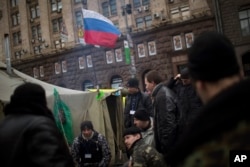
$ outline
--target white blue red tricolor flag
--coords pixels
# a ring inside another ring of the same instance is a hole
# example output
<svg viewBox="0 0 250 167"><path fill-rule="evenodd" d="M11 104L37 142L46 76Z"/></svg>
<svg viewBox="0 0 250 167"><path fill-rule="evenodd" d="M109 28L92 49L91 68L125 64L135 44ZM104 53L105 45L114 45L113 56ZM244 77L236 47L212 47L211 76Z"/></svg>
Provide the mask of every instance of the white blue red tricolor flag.
<svg viewBox="0 0 250 167"><path fill-rule="evenodd" d="M82 10L83 14L84 30L84 38L86 43L89 44L97 45L110 48L114 48L118 37L119 37L121 33L117 28L112 22L112 21L100 14L94 11L83 9Z"/></svg>

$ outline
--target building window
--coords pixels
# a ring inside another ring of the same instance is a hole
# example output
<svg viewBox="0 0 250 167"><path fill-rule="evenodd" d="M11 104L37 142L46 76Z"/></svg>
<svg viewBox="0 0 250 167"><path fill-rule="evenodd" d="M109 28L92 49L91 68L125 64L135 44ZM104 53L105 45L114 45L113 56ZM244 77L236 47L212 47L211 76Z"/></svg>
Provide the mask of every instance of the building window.
<svg viewBox="0 0 250 167"><path fill-rule="evenodd" d="M107 17L109 17L109 11L108 2L104 2L103 4L102 2L102 7L103 15Z"/></svg>
<svg viewBox="0 0 250 167"><path fill-rule="evenodd" d="M134 8L137 8L141 6L141 4L140 0L133 0L133 4Z"/></svg>
<svg viewBox="0 0 250 167"><path fill-rule="evenodd" d="M136 27L139 28L143 28L144 27L144 23L143 18L136 18Z"/></svg>
<svg viewBox="0 0 250 167"><path fill-rule="evenodd" d="M250 35L250 9L245 9L247 10L243 10L239 12L239 16L240 24L241 28L242 36L246 36Z"/></svg>
<svg viewBox="0 0 250 167"><path fill-rule="evenodd" d="M93 89L94 87L93 83L89 80L85 80L82 84L82 90L84 91L88 89Z"/></svg>
<svg viewBox="0 0 250 167"><path fill-rule="evenodd" d="M11 7L15 7L18 6L18 0L11 0Z"/></svg>
<svg viewBox="0 0 250 167"><path fill-rule="evenodd" d="M150 1L151 0L142 0L142 5L149 5Z"/></svg>
<svg viewBox="0 0 250 167"><path fill-rule="evenodd" d="M180 16L180 12L178 7L176 8L172 8L170 11L172 19L179 18Z"/></svg>
<svg viewBox="0 0 250 167"><path fill-rule="evenodd" d="M37 26L32 26L32 38L35 39L39 37L41 37L41 26L39 25L35 25Z"/></svg>
<svg viewBox="0 0 250 167"><path fill-rule="evenodd" d="M122 76L117 75L113 75L115 76L112 76L111 81L111 88L113 89L117 89L122 87L122 81L123 81L121 77Z"/></svg>
<svg viewBox="0 0 250 167"><path fill-rule="evenodd" d="M77 27L82 27L83 25L83 19L82 12L81 11L77 11L75 14L76 18L76 21Z"/></svg>
<svg viewBox="0 0 250 167"><path fill-rule="evenodd" d="M180 9L183 20L185 20L185 19L190 17L190 11L189 6L183 6L181 7L180 8Z"/></svg>
<svg viewBox="0 0 250 167"><path fill-rule="evenodd" d="M12 25L15 26L20 24L20 14L18 13L14 13L16 14L12 14L11 18L12 16Z"/></svg>
<svg viewBox="0 0 250 167"><path fill-rule="evenodd" d="M60 31L61 29L62 24L63 22L61 17L53 20L52 19L52 24L53 32L56 33Z"/></svg>
<svg viewBox="0 0 250 167"><path fill-rule="evenodd" d="M62 7L62 3L61 0L51 0L51 8L52 12L59 11L61 11Z"/></svg>
<svg viewBox="0 0 250 167"><path fill-rule="evenodd" d="M139 28L144 28L146 25L146 27L150 27L152 24L152 17L153 16L150 15L146 16L143 18L144 17L136 18L136 27Z"/></svg>
<svg viewBox="0 0 250 167"><path fill-rule="evenodd" d="M145 17L145 21L146 27L151 27L152 23L152 16L150 15Z"/></svg>
<svg viewBox="0 0 250 167"><path fill-rule="evenodd" d="M33 49L35 54L40 54L41 52L42 47L40 46L37 46L33 47Z"/></svg>
<svg viewBox="0 0 250 167"><path fill-rule="evenodd" d="M34 18L32 19L39 17L40 17L40 10L38 5L31 7L30 10L31 14L31 18Z"/></svg>
<svg viewBox="0 0 250 167"><path fill-rule="evenodd" d="M13 33L13 41L14 43L12 44L17 45L21 44L22 40L21 39L21 32L20 31L18 32Z"/></svg>
<svg viewBox="0 0 250 167"><path fill-rule="evenodd" d="M117 15L117 11L116 0L110 0L110 3L111 15Z"/></svg>
<svg viewBox="0 0 250 167"><path fill-rule="evenodd" d="M83 0L75 0L75 3L79 3Z"/></svg>

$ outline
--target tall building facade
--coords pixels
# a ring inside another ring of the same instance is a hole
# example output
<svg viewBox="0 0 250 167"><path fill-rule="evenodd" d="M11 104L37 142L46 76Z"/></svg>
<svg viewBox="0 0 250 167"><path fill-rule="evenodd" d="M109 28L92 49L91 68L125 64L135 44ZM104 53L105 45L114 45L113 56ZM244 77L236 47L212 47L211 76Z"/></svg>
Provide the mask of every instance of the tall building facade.
<svg viewBox="0 0 250 167"><path fill-rule="evenodd" d="M248 12L247 2L241 0L236 2L232 0L229 1L217 0L145 0L78 0L2 0L0 6L0 17L1 21L0 30L1 37L0 46L0 58L4 63L10 55L11 65L17 69L29 75L46 82L73 89L83 90L97 86L107 88L123 86L129 78L133 75L139 79L141 89L144 89L143 79L146 72L152 69L159 70L166 79L178 73L180 69L184 67L187 61L187 52L194 38L203 31L212 30L222 31L229 35L234 39L238 38L237 48L239 54L243 52L249 45L249 12L246 16L240 11ZM116 47L112 49L80 44L80 37L85 33L82 31L83 21L82 8L97 11L108 18L118 27L122 34L117 42ZM135 69L125 62L123 41L126 39L127 32L131 35L133 41L132 56L132 64L134 64ZM234 26L230 26L229 18L234 21ZM226 29L230 27L237 28L237 32L232 30ZM229 16L232 9L234 12L233 18ZM8 42L10 52L8 53ZM231 10L227 10L229 5Z"/></svg>

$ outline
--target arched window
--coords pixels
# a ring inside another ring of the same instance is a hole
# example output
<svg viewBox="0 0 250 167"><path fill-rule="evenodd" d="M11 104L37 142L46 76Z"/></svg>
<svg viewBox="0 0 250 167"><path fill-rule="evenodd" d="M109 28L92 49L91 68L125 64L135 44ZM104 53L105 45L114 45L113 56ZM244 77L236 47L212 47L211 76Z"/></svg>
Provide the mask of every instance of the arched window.
<svg viewBox="0 0 250 167"><path fill-rule="evenodd" d="M84 91L88 89L93 89L94 88L94 84L89 80L85 80L82 84L82 90Z"/></svg>
<svg viewBox="0 0 250 167"><path fill-rule="evenodd" d="M113 77L112 75L111 82L111 88L115 89L121 87L122 87L122 78L118 75L114 75Z"/></svg>

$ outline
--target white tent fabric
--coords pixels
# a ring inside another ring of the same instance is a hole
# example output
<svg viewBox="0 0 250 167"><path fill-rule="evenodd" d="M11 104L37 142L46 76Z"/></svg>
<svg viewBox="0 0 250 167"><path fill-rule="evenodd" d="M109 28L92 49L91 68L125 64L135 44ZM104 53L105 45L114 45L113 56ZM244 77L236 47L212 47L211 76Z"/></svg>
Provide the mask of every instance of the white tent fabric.
<svg viewBox="0 0 250 167"><path fill-rule="evenodd" d="M54 88L56 88L61 98L70 109L72 115L74 136L80 135L80 123L85 120L92 120L94 127L94 129L102 134L107 138L112 154L112 159L111 163L114 163L115 155L115 151L114 132L113 132L107 105L105 98L110 95L113 91L106 92L104 97L100 100L96 99L97 92L80 91L69 89L64 88L47 83L34 78L29 76L14 69L12 69L13 74L11 75L7 74L6 69L6 65L0 61L0 100L4 103L9 102L11 96L16 87L25 82L30 82L40 84L46 91L47 100L49 108L53 111L54 98ZM1 120L1 113L0 118Z"/></svg>

